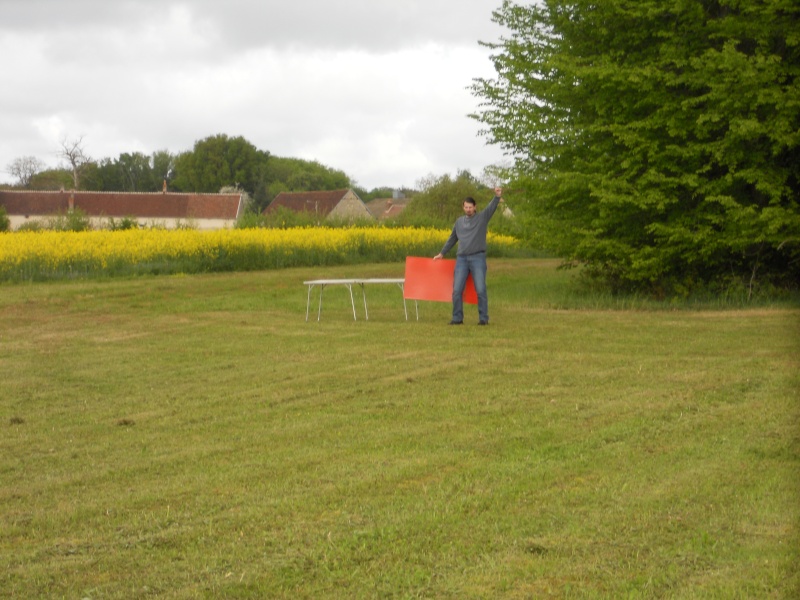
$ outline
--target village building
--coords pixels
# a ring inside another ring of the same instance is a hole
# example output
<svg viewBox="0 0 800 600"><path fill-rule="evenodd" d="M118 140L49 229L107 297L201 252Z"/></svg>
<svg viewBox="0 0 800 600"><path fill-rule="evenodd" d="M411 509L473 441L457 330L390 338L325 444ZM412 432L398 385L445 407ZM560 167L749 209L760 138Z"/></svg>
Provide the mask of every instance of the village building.
<svg viewBox="0 0 800 600"><path fill-rule="evenodd" d="M371 214L380 221L396 217L404 210L410 200L407 198L383 198L370 201L366 205Z"/></svg>
<svg viewBox="0 0 800 600"><path fill-rule="evenodd" d="M156 226L168 228L187 226L202 230L209 230L233 227L244 210L243 193L204 194L163 192L145 193L74 191L48 191L0 190L0 206L4 206L13 231L26 223L66 214L70 210L80 209L90 220L93 227L102 228L108 224L109 219L133 218L142 226Z"/></svg>
<svg viewBox="0 0 800 600"><path fill-rule="evenodd" d="M263 212L263 214L268 214L282 208L301 213L309 213L321 221L329 219L351 221L361 219L375 219L364 203L352 189L343 190L300 192L280 192Z"/></svg>

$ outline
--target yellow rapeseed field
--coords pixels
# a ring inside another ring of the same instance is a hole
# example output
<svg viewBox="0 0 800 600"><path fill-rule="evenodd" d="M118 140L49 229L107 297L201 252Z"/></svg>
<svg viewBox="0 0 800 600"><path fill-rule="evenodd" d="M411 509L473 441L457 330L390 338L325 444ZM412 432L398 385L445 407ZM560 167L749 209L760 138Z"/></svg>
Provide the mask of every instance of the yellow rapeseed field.
<svg viewBox="0 0 800 600"><path fill-rule="evenodd" d="M316 228L281 229L230 229L212 231L147 229L115 231L59 232L52 231L0 233L0 279L34 279L69 276L143 273L228 271L354 263L402 261L408 255L432 255L439 251L450 231L421 228ZM515 238L489 233L488 242L495 255L502 255L519 246Z"/></svg>

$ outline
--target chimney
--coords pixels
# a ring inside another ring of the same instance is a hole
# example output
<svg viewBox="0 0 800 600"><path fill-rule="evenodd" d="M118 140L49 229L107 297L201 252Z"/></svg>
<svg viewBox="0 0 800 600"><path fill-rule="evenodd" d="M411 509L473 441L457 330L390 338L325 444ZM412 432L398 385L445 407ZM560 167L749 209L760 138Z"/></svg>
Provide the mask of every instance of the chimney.
<svg viewBox="0 0 800 600"><path fill-rule="evenodd" d="M167 192L167 182L165 178L163 181L162 192L162 194L166 194Z"/></svg>
<svg viewBox="0 0 800 600"><path fill-rule="evenodd" d="M74 193L70 193L70 196L68 202L68 210L73 212L74 208Z"/></svg>

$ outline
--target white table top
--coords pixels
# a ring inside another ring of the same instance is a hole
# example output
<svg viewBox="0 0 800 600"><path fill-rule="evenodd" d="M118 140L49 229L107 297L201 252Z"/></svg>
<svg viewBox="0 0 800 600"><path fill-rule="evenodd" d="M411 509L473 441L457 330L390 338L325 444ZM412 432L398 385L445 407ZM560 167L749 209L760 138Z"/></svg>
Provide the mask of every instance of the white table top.
<svg viewBox="0 0 800 600"><path fill-rule="evenodd" d="M404 283L404 278L360 278L358 279L323 279L304 281L304 285L328 285L339 284L346 285L372 283L380 284L387 283L393 283L397 284Z"/></svg>

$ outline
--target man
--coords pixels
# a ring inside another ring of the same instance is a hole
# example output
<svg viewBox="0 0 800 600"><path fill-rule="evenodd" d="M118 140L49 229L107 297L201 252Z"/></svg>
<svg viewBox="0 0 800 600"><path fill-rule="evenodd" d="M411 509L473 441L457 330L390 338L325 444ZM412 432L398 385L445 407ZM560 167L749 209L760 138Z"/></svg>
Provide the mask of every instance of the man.
<svg viewBox="0 0 800 600"><path fill-rule="evenodd" d="M471 272L478 298L479 325L488 325L489 321L486 281L486 239L488 223L502 200L502 189L498 186L495 190L495 196L483 211L477 213L475 200L469 196L463 202L464 216L459 217L456 221L451 234L439 254L435 255L434 260L440 259L458 242L458 247L454 277L452 301L453 305L452 319L450 325L463 325L463 304L462 295L466 285L467 277Z"/></svg>

